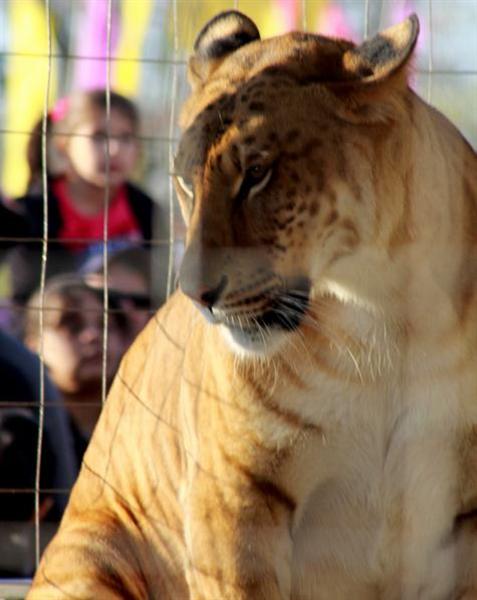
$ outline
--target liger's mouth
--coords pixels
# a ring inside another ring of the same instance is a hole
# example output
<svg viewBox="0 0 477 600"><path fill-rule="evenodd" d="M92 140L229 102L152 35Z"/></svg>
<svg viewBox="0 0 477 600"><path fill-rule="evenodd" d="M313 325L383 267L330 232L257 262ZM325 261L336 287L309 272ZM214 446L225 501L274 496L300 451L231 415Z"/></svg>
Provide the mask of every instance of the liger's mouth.
<svg viewBox="0 0 477 600"><path fill-rule="evenodd" d="M292 287L275 290L270 294L265 294L261 297L255 297L253 304L260 304L260 310L255 309L243 310L248 302L243 302L241 307L233 310L215 309L202 309L207 312L206 316L210 322L224 325L229 329L251 334L257 331L272 330L278 330L291 332L299 327L308 309L310 301L310 283L308 279L302 279Z"/></svg>

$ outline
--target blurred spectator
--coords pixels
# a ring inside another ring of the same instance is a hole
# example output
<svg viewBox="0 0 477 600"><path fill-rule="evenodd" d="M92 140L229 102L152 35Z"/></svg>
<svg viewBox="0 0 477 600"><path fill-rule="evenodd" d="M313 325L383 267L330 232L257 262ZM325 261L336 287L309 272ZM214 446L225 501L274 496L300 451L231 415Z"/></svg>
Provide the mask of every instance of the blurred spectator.
<svg viewBox="0 0 477 600"><path fill-rule="evenodd" d="M3 250L8 249L13 244L28 235L28 229L27 222L22 213L18 208L15 202L10 201L0 195L0 225L2 234L0 240L0 249Z"/></svg>
<svg viewBox="0 0 477 600"><path fill-rule="evenodd" d="M81 460L101 410L103 366L103 319L102 290L96 290L89 287L78 277L70 275L60 275L48 280L43 297L43 336L40 340L39 311L41 307L41 297L39 292L35 293L28 303L24 324L24 337L26 345L34 351L38 352L42 349L43 357L51 379L61 393L70 418L71 430L73 434L77 459ZM108 319L106 366L104 375L109 386L115 374L124 349L120 316L112 311Z"/></svg>
<svg viewBox="0 0 477 600"><path fill-rule="evenodd" d="M102 260L91 261L85 265L83 271L87 284L94 288L102 288L107 284L109 295L110 305L122 315L123 334L125 350L129 347L148 321L153 311L151 297L151 275L150 252L140 247L131 247L112 253L108 258L107 281L105 281L103 264Z"/></svg>
<svg viewBox="0 0 477 600"><path fill-rule="evenodd" d="M38 358L24 347L20 342L0 330L0 378L2 382L0 399L0 575L30 576L34 568L34 527L35 499L33 491L36 483L37 451L39 424L40 382L40 364ZM42 545L46 544L55 531L67 501L68 492L77 476L79 465L74 454L73 441L68 425L68 417L61 399L49 380L45 376L44 397L44 421L39 488L44 491L39 495L39 515L42 522L41 533Z"/></svg>
<svg viewBox="0 0 477 600"><path fill-rule="evenodd" d="M12 303L9 292L9 276L8 269L4 268L5 264L5 260L11 247L19 242L23 239L28 236L28 226L26 220L18 210L15 204L0 195L0 263L1 269L0 276L1 286L0 315L0 329L9 330L15 329L12 323L13 314L12 309Z"/></svg>
<svg viewBox="0 0 477 600"><path fill-rule="evenodd" d="M110 95L110 113L108 119L107 94L103 89L76 93L57 102L48 117L47 188L48 195L47 210L49 247L47 265L47 277L57 273L73 271L93 254L102 251L104 231L105 201L108 201L107 219L110 248L120 247L133 241L146 242L151 240L153 203L150 197L129 181L140 156L139 134L140 124L137 109L131 101L112 91ZM33 238L15 249L11 258L13 295L17 301L24 302L39 283L41 260L40 241L43 237L44 217L42 166L42 121L32 131L28 148L28 160L30 168L30 178L27 194L15 201L15 219L20 215L25 221L15 221L24 238ZM2 223L0 227L2 237L5 230Z"/></svg>

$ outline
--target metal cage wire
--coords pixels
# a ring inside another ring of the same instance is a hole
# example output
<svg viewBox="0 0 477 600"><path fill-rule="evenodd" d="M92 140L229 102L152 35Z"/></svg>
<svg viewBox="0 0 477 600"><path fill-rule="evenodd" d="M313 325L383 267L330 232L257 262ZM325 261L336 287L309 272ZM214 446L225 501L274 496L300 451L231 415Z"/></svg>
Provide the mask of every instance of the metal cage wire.
<svg viewBox="0 0 477 600"><path fill-rule="evenodd" d="M67 60L75 58L81 60L81 56L56 54L52 50L52 11L51 0L45 0L48 47L46 86L44 93L42 138L44 211L42 247L39 323L40 334L41 382L39 393L39 428L35 485L33 491L35 502L35 563L39 561L41 552L40 535L41 528L40 509L40 477L42 453L45 401L45 368L42 345L44 325L44 295L49 246L56 241L48 238L48 196L46 165L47 157L46 142L48 109L51 97L51 79L52 61L58 57ZM179 22L178 11L180 0L170 0L172 39L172 58L165 57L136 59L144 64L166 65L172 69L172 83L170 91L170 108L168 122L157 136L143 136L140 140L156 142L167 145L168 169L172 171L176 133L177 110L181 100L180 90L183 86L185 62L179 51ZM448 68L435 69L434 54L435 50L433 17L433 7L438 0L417 0L421 18L425 16L428 24L427 55L427 67L418 66L417 73L426 77L425 97L431 104L435 96L433 83L436 73L476 77L477 73L473 68L456 71ZM173 288L175 233L175 199L170 177L163 203L167 207L169 236L155 239L156 244L168 244L168 263L166 275L166 287L168 296ZM354 11L358 5L362 15L362 32L365 38L374 32L374 23L382 23L384 14L391 2L367 0L353 0ZM111 57L113 0L107 0L107 57L96 57L103 61L106 72L107 116L108 129L110 120L111 66L113 61L121 61L121 57ZM108 317L111 312L107 284L103 296L103 354L102 403L106 398L106 384L108 329ZM104 207L103 251L104 279L108 281L108 206L110 190L108 185L105 190ZM0 583L0 597L7 592L20 593L25 587L25 583L12 581ZM301 12L301 26L305 29L311 28L307 15L307 6L315 0L298 0ZM247 11L251 1L230 0L230 8ZM4 127L0 131L4 135L25 135L27 131L14 131ZM475 30L477 26L477 0L467 0L475 6ZM470 122L477 126L476 105ZM191 28L197 31L203 23L191 23ZM109 173L109 152L106 150L106 169ZM350 0L344 0L340 4L350 7ZM18 490L4 490L0 493L13 493ZM52 490L60 494L66 490ZM469 137L476 133L468 131ZM22 0L9 0L16 3Z"/></svg>

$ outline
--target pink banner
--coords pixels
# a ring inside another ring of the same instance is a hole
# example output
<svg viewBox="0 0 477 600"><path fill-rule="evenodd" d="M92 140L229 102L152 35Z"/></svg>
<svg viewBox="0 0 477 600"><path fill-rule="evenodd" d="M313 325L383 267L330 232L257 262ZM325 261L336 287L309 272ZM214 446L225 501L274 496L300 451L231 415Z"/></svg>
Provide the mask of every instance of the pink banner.
<svg viewBox="0 0 477 600"><path fill-rule="evenodd" d="M357 36L350 26L345 13L342 7L336 4L329 4L318 14L317 32L320 34L336 38L340 38L357 41Z"/></svg>
<svg viewBox="0 0 477 600"><path fill-rule="evenodd" d="M88 89L106 87L107 79L107 59L109 55L114 57L119 35L119 24L117 13L111 0L84 0L84 10L77 27L76 54L83 58L77 59L74 78L74 89ZM110 1L112 5L110 46L108 50L108 13Z"/></svg>
<svg viewBox="0 0 477 600"><path fill-rule="evenodd" d="M277 6L281 12L281 16L284 26L284 30L288 31L296 29L298 24L299 10L299 0L277 0Z"/></svg>

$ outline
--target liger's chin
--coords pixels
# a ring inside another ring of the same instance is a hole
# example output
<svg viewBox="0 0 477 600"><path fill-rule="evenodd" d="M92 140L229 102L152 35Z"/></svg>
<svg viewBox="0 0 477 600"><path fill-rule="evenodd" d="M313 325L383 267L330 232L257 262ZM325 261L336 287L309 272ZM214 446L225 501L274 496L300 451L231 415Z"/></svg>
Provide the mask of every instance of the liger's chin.
<svg viewBox="0 0 477 600"><path fill-rule="evenodd" d="M246 329L231 327L222 324L220 328L227 342L234 353L243 358L265 358L270 357L280 350L285 344L289 336L289 332L275 328L263 329L256 328Z"/></svg>

